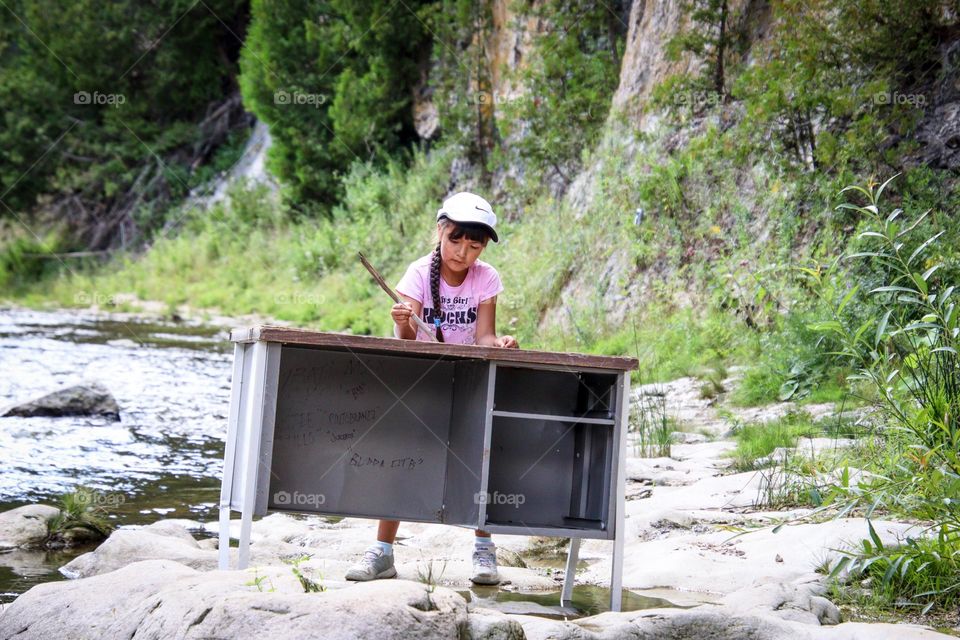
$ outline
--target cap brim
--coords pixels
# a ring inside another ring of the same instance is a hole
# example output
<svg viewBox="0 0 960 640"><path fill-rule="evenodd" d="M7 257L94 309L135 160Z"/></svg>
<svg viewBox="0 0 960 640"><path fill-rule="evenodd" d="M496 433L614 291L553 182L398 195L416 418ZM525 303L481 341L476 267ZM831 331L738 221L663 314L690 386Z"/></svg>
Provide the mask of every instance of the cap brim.
<svg viewBox="0 0 960 640"><path fill-rule="evenodd" d="M441 218L445 217L452 221L459 223L475 225L484 227L488 232L494 242L498 242L498 236L496 231L491 227L483 223L472 220L467 221L459 220L445 212L439 212L437 218L438 222Z"/></svg>

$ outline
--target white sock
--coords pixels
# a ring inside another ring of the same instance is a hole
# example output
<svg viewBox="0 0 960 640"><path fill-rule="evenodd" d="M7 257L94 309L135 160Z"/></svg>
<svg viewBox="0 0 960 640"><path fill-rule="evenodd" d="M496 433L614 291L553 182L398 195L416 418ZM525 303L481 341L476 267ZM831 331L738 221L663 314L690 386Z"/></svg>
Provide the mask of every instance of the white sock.
<svg viewBox="0 0 960 640"><path fill-rule="evenodd" d="M378 540L375 545L382 549L385 555L393 555L393 547L392 543L383 542Z"/></svg>
<svg viewBox="0 0 960 640"><path fill-rule="evenodd" d="M475 536L475 549L493 549L495 545L492 541L492 537Z"/></svg>

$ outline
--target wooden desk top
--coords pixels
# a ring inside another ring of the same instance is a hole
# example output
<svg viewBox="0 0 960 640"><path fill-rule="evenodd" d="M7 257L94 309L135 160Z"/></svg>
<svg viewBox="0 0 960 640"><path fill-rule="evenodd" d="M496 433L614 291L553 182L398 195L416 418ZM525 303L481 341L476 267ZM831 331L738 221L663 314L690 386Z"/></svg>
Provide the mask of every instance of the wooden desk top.
<svg viewBox="0 0 960 640"><path fill-rule="evenodd" d="M330 333L294 328L265 325L258 325L253 327L233 329L230 334L230 341L244 343L261 341L313 347L326 347L341 350L432 356L443 356L459 359L479 359L505 363L519 363L566 366L573 368L607 369L617 371L629 371L638 368L638 359L629 357L592 355L577 353L568 353L430 342L392 338Z"/></svg>

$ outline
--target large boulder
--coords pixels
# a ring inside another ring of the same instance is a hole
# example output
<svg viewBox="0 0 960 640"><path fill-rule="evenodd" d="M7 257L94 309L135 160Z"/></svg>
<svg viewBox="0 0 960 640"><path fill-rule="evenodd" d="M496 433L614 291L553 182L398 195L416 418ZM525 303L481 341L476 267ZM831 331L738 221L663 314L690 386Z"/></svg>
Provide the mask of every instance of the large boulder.
<svg viewBox="0 0 960 640"><path fill-rule="evenodd" d="M455 592L438 586L429 593L425 584L401 580L377 581L316 593L305 593L288 567L267 567L257 580L250 571L219 571L201 572L169 560L151 560L132 564L114 572L81 580L40 584L19 597L0 615L0 639L14 638L18 640L93 637L104 639L229 638L376 638L385 640L416 637L420 640L464 637L469 625L466 601ZM497 625L488 616L476 626L480 630L510 629L510 625Z"/></svg>
<svg viewBox="0 0 960 640"><path fill-rule="evenodd" d="M202 548L185 528L161 521L139 529L118 529L111 534L105 542L92 551L79 556L59 569L67 578L83 578L111 572L136 562L154 559L164 559L173 561L195 569L213 569L217 567L217 551Z"/></svg>
<svg viewBox="0 0 960 640"><path fill-rule="evenodd" d="M30 401L6 409L0 416L36 417L41 416L53 417L72 416L101 416L120 421L118 404L105 386L95 382L88 382L55 391Z"/></svg>
<svg viewBox="0 0 960 640"><path fill-rule="evenodd" d="M47 522L59 514L59 510L55 507L37 504L18 507L0 514L0 550L32 547L42 545L46 539L48 534Z"/></svg>
<svg viewBox="0 0 960 640"><path fill-rule="evenodd" d="M197 541L183 524L172 520L161 520L144 527L118 529L111 534L105 542L92 551L79 556L59 569L61 573L70 579L83 578L108 573L136 562L155 559L171 560L198 570L210 570L218 568L218 552L215 540ZM261 539L250 546L250 560L252 565L283 565L284 560L302 555L311 551L299 546L272 539ZM232 549L232 563L236 563L237 549Z"/></svg>
<svg viewBox="0 0 960 640"><path fill-rule="evenodd" d="M570 622L564 622L529 616L510 616L521 623L527 640L642 640L664 638L676 640L938 640L952 637L921 626L904 624L875 624L847 623L829 627L816 626L759 614L751 614L733 611L725 607L703 605L689 610L656 609L624 613L606 613Z"/></svg>

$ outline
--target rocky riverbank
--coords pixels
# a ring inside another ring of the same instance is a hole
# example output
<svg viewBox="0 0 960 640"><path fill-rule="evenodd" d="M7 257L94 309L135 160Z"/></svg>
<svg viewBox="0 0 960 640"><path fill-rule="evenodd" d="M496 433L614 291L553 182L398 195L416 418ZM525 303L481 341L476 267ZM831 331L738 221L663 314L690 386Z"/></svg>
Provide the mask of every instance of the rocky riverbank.
<svg viewBox="0 0 960 640"><path fill-rule="evenodd" d="M816 569L829 565L841 549L867 535L866 521L856 518L789 524L775 532L771 524L804 514L807 510L773 511L762 507L769 476L760 472L730 473L728 453L735 445L726 437L732 420L750 418L755 410L723 417L696 392L697 381L681 380L655 389L668 395L668 411L701 432L679 434L668 458L638 458L631 443L627 465L625 589L677 605L577 618L572 611L529 603L505 603L468 591L472 531L432 524L403 524L396 549L398 580L364 584L345 583L343 573L374 537L375 522L273 514L254 523L250 569L218 571L214 525L188 520L166 520L141 528L120 528L95 550L70 561L61 571L73 580L37 585L6 607L0 616L0 638L90 637L115 638L299 637L542 638L766 638L923 639L949 636L916 625L843 622L836 606L825 598L824 574ZM560 589L564 541L496 535L504 591L551 592ZM609 585L611 543L584 540L576 584ZM887 542L894 542L914 524L874 520L875 530ZM777 416L792 407L786 404L765 408L765 416ZM828 413L833 407L811 406L810 413ZM420 581L432 569L436 585ZM654 393L653 388L640 388L635 393ZM830 443L809 441L813 449Z"/></svg>

